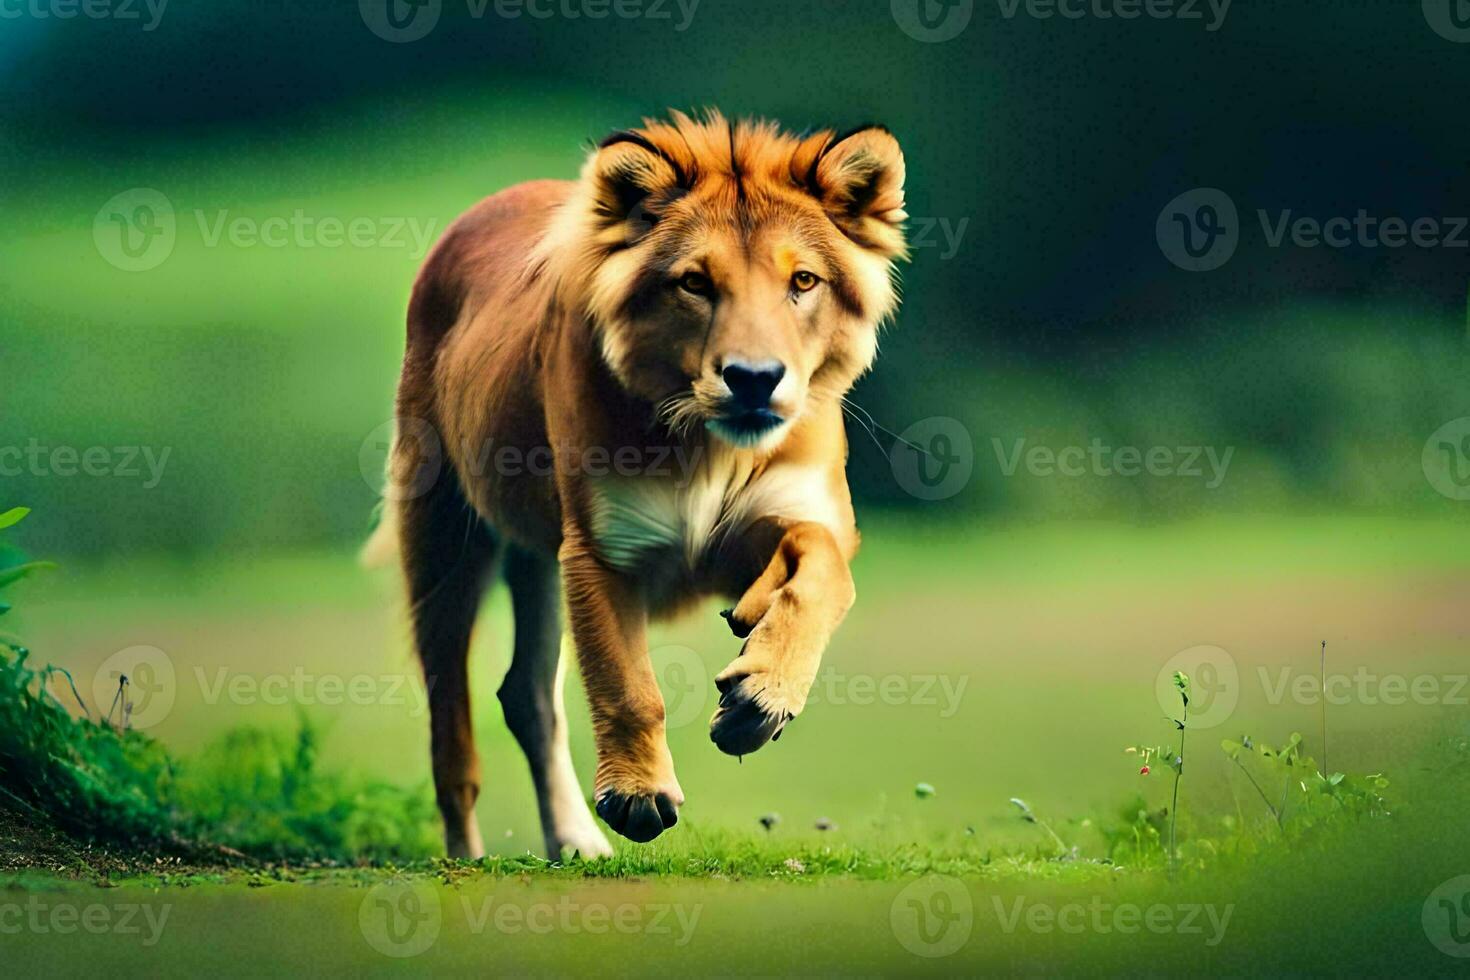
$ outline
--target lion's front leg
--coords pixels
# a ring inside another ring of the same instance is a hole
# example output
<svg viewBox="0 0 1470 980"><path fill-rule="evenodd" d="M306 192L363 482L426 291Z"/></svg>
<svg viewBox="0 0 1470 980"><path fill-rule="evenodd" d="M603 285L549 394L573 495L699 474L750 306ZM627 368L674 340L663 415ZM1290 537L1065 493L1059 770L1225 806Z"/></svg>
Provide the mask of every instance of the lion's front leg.
<svg viewBox="0 0 1470 980"><path fill-rule="evenodd" d="M735 634L746 638L740 655L715 678L722 698L711 722L711 738L722 751L737 756L752 752L779 736L785 725L802 711L820 665L821 656L831 636L851 606L856 594L847 561L832 532L821 523L803 522L787 526L766 567L727 617Z"/></svg>
<svg viewBox="0 0 1470 980"><path fill-rule="evenodd" d="M636 842L647 842L677 823L677 809L685 802L665 739L665 706L646 650L646 610L636 588L622 576L602 565L582 538L574 534L566 538L559 553L569 619L594 726L597 760L594 793L597 813L614 831Z"/></svg>

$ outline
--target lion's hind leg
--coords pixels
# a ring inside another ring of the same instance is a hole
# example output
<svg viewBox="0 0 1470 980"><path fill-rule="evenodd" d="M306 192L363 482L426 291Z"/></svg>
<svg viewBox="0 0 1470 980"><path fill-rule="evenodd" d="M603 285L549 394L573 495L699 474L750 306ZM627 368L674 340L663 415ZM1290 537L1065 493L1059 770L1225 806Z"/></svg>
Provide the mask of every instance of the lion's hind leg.
<svg viewBox="0 0 1470 980"><path fill-rule="evenodd" d="M561 656L560 585L556 559L510 545L506 555L504 573L511 591L515 622L513 661L498 692L506 721L525 754L535 786L547 855L553 861L561 858L564 850L589 858L611 855L612 849L594 821L578 783L569 748L563 693L567 660Z"/></svg>

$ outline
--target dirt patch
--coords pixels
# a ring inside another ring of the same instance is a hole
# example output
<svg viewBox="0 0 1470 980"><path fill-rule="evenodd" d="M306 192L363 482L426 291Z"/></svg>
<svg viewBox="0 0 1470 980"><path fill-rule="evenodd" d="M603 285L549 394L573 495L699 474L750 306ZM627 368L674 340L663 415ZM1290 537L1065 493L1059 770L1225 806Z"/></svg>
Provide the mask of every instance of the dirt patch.
<svg viewBox="0 0 1470 980"><path fill-rule="evenodd" d="M174 847L124 847L78 839L17 808L0 806L0 875L39 871L72 880L106 885L114 878L134 878L142 876L171 876L216 875L253 869L257 865L244 856L222 849L180 842Z"/></svg>

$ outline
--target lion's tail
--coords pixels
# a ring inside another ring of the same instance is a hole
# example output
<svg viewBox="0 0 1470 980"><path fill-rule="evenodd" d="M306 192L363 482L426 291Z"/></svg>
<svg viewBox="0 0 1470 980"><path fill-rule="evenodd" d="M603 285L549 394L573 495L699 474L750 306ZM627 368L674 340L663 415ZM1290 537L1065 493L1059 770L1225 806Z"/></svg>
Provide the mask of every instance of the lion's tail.
<svg viewBox="0 0 1470 980"><path fill-rule="evenodd" d="M377 512L377 523L357 555L362 567L372 569L384 567L393 563L396 558L398 550L398 524L395 507L389 506L389 501L384 500L380 502Z"/></svg>
<svg viewBox="0 0 1470 980"><path fill-rule="evenodd" d="M397 557L399 536L397 510L386 495L379 499L372 512L373 525L368 537L358 552L358 562L364 569L375 569L393 564ZM391 486L392 463L400 434L395 420L385 463L384 488Z"/></svg>

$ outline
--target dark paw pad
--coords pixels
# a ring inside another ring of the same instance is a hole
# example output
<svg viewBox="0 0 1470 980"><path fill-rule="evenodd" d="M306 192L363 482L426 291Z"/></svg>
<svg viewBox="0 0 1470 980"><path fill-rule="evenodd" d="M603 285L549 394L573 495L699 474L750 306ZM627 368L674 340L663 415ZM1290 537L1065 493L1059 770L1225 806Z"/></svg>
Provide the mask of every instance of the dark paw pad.
<svg viewBox="0 0 1470 980"><path fill-rule="evenodd" d="M710 738L721 751L731 755L740 756L754 752L768 741L779 739L784 727L793 717L789 712L781 711L772 713L761 707L749 691L750 677L738 683L721 686L722 694L719 707L711 721Z"/></svg>
<svg viewBox="0 0 1470 980"><path fill-rule="evenodd" d="M596 807L597 815L615 832L635 842L644 843L651 841L664 831L674 826L678 820L677 807L671 795L661 792L651 795L631 795L609 789L597 798Z"/></svg>

